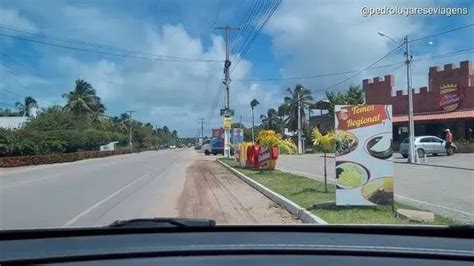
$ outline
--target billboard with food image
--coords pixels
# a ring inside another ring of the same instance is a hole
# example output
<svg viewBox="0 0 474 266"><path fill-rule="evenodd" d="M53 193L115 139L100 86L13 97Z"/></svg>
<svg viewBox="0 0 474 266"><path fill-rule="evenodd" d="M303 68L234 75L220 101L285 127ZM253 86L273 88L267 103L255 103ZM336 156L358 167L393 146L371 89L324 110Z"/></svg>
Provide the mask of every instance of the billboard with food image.
<svg viewBox="0 0 474 266"><path fill-rule="evenodd" d="M393 171L392 156L393 152L392 145L392 105L335 105L335 125L336 185L336 205L393 205Z"/></svg>

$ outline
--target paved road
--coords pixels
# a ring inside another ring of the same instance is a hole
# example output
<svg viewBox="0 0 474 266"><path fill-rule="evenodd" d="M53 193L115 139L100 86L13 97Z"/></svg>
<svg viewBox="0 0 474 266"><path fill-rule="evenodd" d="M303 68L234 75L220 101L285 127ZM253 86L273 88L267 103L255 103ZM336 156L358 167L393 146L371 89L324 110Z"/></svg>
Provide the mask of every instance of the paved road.
<svg viewBox="0 0 474 266"><path fill-rule="evenodd" d="M178 217L176 208L179 197L184 185L186 168L193 162L197 154L189 149L172 150L154 151L60 164L27 167L11 169L0 169L0 229L19 228L106 225L118 219L127 219L139 217L154 217L159 216Z"/></svg>
<svg viewBox="0 0 474 266"><path fill-rule="evenodd" d="M472 164L474 161L474 154L456 154L453 156L428 157L428 165L412 165L404 163L399 159L395 159L394 170L394 189L397 201L430 210L440 214L455 218L461 221L474 223L474 170ZM309 154L300 156L286 156L284 155L279 158L277 167L282 170L299 173L319 180L323 175L323 158L317 154ZM333 182L335 177L334 166L335 162L334 158L328 158L328 176Z"/></svg>

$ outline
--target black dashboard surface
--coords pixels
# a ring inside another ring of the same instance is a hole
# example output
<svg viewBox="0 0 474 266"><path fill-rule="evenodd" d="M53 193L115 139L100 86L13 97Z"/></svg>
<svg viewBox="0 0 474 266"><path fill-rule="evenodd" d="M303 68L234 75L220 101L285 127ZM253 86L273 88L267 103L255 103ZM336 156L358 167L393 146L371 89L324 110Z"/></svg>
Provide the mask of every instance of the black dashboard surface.
<svg viewBox="0 0 474 266"><path fill-rule="evenodd" d="M257 265L286 266L297 265L309 266L322 265L326 266L333 265L365 265L370 266L375 265L379 266L412 265L424 266L443 265L468 265L472 266L472 262L448 261L443 261L427 259L400 258L384 257L368 257L346 256L325 256L321 255L317 256L299 255L274 255L270 256L266 255L244 255L236 256L231 255L227 256L210 256L188 257L167 257L139 259L116 260L81 262L79 263L86 265L102 265L106 264L121 265L144 265L148 264L159 265L187 266L202 265L222 265L231 266L244 265L242 266ZM67 263L67 265L75 265L75 263Z"/></svg>
<svg viewBox="0 0 474 266"><path fill-rule="evenodd" d="M224 265L250 265L254 264L265 265L301 265L318 263L333 264L370 265L383 263L387 265L403 264L416 265L454 264L459 265L473 265L474 257L474 240L467 235L460 235L460 237L449 237L437 234L395 234L395 232L376 230L372 232L366 229L365 233L347 230L341 231L334 230L292 229L292 227L277 227L260 231L258 227L241 227L237 230L216 227L211 230L175 230L127 231L123 234L116 230L108 231L107 235L97 232L88 234L73 230L63 236L59 233L49 235L45 234L20 235L10 234L0 234L0 263L15 262L31 263L38 262L69 262L77 261L103 264L109 262L116 264L122 262L127 264L160 263L164 265Z"/></svg>

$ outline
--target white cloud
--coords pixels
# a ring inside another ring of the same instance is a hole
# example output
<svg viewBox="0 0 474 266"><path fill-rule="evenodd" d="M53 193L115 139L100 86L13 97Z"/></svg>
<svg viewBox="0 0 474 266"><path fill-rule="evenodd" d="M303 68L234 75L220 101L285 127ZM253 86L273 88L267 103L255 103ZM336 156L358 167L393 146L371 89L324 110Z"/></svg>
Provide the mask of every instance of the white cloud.
<svg viewBox="0 0 474 266"><path fill-rule="evenodd" d="M401 39L406 34L413 34L421 28L421 22L410 18L391 16L363 17L359 11L364 4L355 2L346 2L342 5L333 1L292 1L283 3L280 9L274 16L265 31L272 36L275 56L288 57L281 70L283 76L308 75L316 73L329 73L361 69L380 58L394 48L396 44L378 35L377 31L382 31L397 39ZM306 86L313 89L320 89L344 79L345 76L303 81ZM400 52L380 64L403 61L403 56ZM377 73L384 73L387 69L381 71L368 71L363 75L367 77ZM363 77L353 78L352 83L358 84ZM339 85L338 89L345 89L350 83ZM384 3L373 3L378 6Z"/></svg>
<svg viewBox="0 0 474 266"><path fill-rule="evenodd" d="M70 56L58 57L58 66L66 76L71 78L71 82L74 79L84 79L93 85L96 90L97 94L105 103L109 103L121 96L123 89L123 80L122 75L117 68L115 63L103 59L90 63L82 62Z"/></svg>
<svg viewBox="0 0 474 266"><path fill-rule="evenodd" d="M117 114L126 110L137 110L136 117L162 126L166 124L171 128L175 128L184 135L193 135L196 127L192 124L202 117L207 118L214 97L217 91L218 80L221 79L223 63L154 61L138 60L118 60L111 58L96 60L83 60L77 55L66 55L58 57L56 68L62 73L71 86L74 79L80 78L84 79L92 84L111 112ZM164 25L159 29L149 26L142 32L144 41L140 46L149 47L148 52L155 54L193 58L208 59L225 58L224 42L220 36L211 36L212 41L210 46L205 48L199 38L193 37L184 29L182 25ZM248 61L242 60L239 65L233 73L234 77L241 78L246 76L251 66ZM218 113L223 101L219 101L214 119L210 123L211 127L221 126L221 122ZM245 95L246 87L236 85L231 88L236 91L240 91L239 95ZM241 101L235 101L235 109Z"/></svg>
<svg viewBox="0 0 474 266"><path fill-rule="evenodd" d="M36 30L36 26L28 19L17 9L9 8L4 8L0 7L0 24L8 25L12 25L29 30Z"/></svg>

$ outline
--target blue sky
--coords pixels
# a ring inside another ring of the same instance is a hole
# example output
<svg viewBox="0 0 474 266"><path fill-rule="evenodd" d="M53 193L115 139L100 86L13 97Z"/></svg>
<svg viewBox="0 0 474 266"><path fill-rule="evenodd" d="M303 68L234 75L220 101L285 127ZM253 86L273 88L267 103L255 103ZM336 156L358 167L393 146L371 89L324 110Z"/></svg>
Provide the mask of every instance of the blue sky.
<svg viewBox="0 0 474 266"><path fill-rule="evenodd" d="M414 39L473 23L474 1L355 1L339 1L283 0L279 8L252 45L250 50L232 74L231 107L235 109L237 121L241 114L245 123L250 124L250 100L256 97L261 103L257 110L257 116L278 105L286 94L286 88L299 83L313 90L320 90L313 94L316 100L325 98L321 90L346 78L346 75L301 80L253 81L238 81L242 79L275 78L322 74L362 69L396 47L394 43L377 35L380 30L398 40L407 35ZM80 78L90 82L108 107L108 115L116 115L126 110L135 110L138 119L179 130L181 136L193 136L198 132L200 116L206 118L206 131L222 125L218 110L223 104L223 93L218 94L218 86L222 73L222 62L163 62L121 58L53 47L0 36L0 105L12 104L27 95L38 99L42 107L54 104L63 104L62 94L73 88L74 80ZM215 25L243 25L254 1L207 0L177 1L138 0L36 1L19 1L1 0L0 5L0 24L71 39L103 44L117 48L169 56L223 60L225 55L222 32L214 30ZM421 59L474 47L474 26L413 43L414 59ZM397 16L393 15L362 17L360 10L362 6L375 7L391 6L406 7L467 7L470 14L453 16ZM468 53L431 60L413 62L413 83L415 87L426 86L428 67L474 59L472 50ZM404 67L390 67L364 71L358 76L330 90L345 90L350 84L359 85L362 79L395 73L397 88L404 89ZM379 66L403 61L403 53L400 51L382 61ZM0 28L0 33L31 38L31 36ZM212 108L216 96L218 101L217 108ZM230 38L236 41L237 33Z"/></svg>

